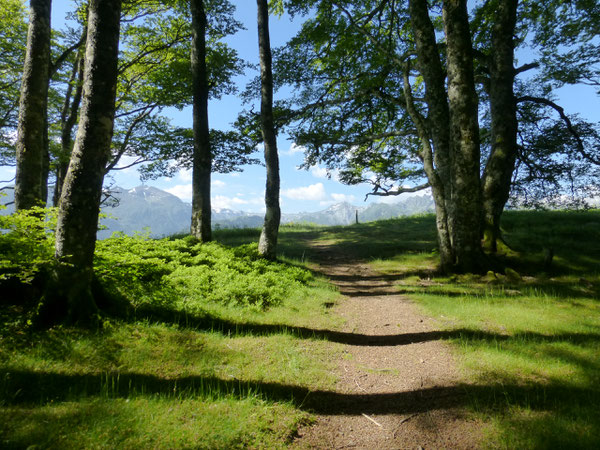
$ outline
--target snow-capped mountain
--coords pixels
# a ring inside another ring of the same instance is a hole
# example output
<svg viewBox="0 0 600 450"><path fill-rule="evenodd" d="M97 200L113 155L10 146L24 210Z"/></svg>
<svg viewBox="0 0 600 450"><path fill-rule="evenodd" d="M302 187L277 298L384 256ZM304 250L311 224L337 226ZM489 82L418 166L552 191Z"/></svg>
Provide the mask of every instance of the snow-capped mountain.
<svg viewBox="0 0 600 450"><path fill-rule="evenodd" d="M330 205L326 210L315 212L307 212L292 214L284 214L282 218L282 223L288 223L292 222L297 223L312 223L322 225L347 225L355 222L356 218L356 211L359 211L359 213L365 209L364 207L357 207L345 202Z"/></svg>
<svg viewBox="0 0 600 450"><path fill-rule="evenodd" d="M176 196L155 187L143 185L130 189L116 187L112 189L111 196L102 207L103 216L100 221L102 228L98 233L99 240L108 237L115 231L121 231L127 234L138 232L144 232L145 228L149 228L151 237L160 237L189 231L191 215L191 205L184 202ZM348 225L354 223L358 214L359 223L421 213L433 212L433 201L431 196L412 196L397 204L374 203L366 207L358 207L346 202L334 204L321 211L282 215L282 223L311 223L321 225ZM263 222L263 214L225 209L212 211L212 222L214 227L233 228L260 227ZM4 204L12 200L12 191L9 191L7 196L2 199ZM1 215L11 213L12 209L0 210Z"/></svg>
<svg viewBox="0 0 600 450"><path fill-rule="evenodd" d="M100 220L100 224L107 229L100 230L97 236L101 239L109 236L115 231L121 231L127 234L132 234L137 231L143 231L145 227L149 228L152 236L163 236L185 231L189 229L191 213L191 205L182 202L178 197L154 187L144 185L127 190L117 187L112 189L111 197L102 209L102 213L108 216Z"/></svg>

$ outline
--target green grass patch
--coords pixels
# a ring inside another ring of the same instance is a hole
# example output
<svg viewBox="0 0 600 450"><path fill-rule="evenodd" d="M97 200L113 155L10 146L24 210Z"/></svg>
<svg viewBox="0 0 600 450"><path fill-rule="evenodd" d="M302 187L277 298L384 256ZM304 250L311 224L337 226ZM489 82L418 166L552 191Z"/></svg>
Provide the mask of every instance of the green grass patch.
<svg viewBox="0 0 600 450"><path fill-rule="evenodd" d="M418 245L393 255L372 260L373 267L382 272L397 276L397 289L416 300L428 314L436 318L445 330L443 334L456 348L466 380L464 388L474 413L492 425L488 431L488 444L495 448L600 448L600 357L600 211L578 212L549 212L507 212L502 220L505 237L513 251L499 260L516 271L517 276L491 272L484 276L470 275L443 277L435 272L436 257ZM549 248L555 256L550 267L543 262ZM419 242L418 236L410 234L411 242ZM430 235L423 229L422 241ZM410 231L410 219L402 219L396 226L407 220Z"/></svg>
<svg viewBox="0 0 600 450"><path fill-rule="evenodd" d="M2 448L27 448L33 443L40 448L68 449L83 448L195 448L203 449L226 448L281 448L288 442L299 421L308 420L287 404L273 404L257 398L248 397L243 399L227 398L204 400L156 396L128 398L85 398L80 400L26 407L8 407L0 409L0 420L3 424L1 439Z"/></svg>
<svg viewBox="0 0 600 450"><path fill-rule="evenodd" d="M329 364L337 346L324 340L322 329L339 326L328 310L340 294L327 283L296 262L269 262L258 257L256 244L229 246L217 243L201 244L191 238L153 240L143 236L117 236L98 243L96 256L97 298L105 306L101 331L90 331L60 326L37 332L26 324L35 309L11 300L0 305L0 448L26 448L33 445L48 448L280 448L291 440L298 426L312 418L301 406L311 390L330 389L335 381ZM53 254L46 249L52 243L44 226L35 231L45 238L36 240L36 266L29 266L27 273L43 273ZM10 247L22 234L5 236L0 244Z"/></svg>

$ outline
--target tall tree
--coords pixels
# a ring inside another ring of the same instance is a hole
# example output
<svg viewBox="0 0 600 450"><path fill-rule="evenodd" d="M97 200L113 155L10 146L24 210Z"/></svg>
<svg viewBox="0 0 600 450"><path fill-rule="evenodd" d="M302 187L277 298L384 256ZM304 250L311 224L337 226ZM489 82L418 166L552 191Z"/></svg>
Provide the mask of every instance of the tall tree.
<svg viewBox="0 0 600 450"><path fill-rule="evenodd" d="M540 193L574 191L580 196L591 189L582 189L593 175L585 161L596 162L594 147L598 135L593 126L568 117L562 109L549 100L551 87L517 80L517 75L538 66L534 63L514 67L514 50L534 28L527 25L518 1L492 0L475 4L467 16L467 2L460 0L429 1L425 0L386 1L376 0L289 0L293 13L315 11L297 36L276 56L278 83L295 85L295 94L289 103L297 107L287 112L289 130L296 143L306 148L305 168L318 163L339 171L341 180L352 184L368 182L374 186L370 195L396 195L430 187L435 201L441 267L446 270L482 270L485 263L479 239L485 234L488 251L493 251L499 238L500 217L509 195L517 193L531 205L531 192L540 200ZM541 107L550 108L564 121L563 125L545 115ZM570 11L567 1L556 0L560 11ZM593 2L582 0L573 3L590 8ZM592 31L593 25L580 28ZM583 131L587 136L575 136Z"/></svg>
<svg viewBox="0 0 600 450"><path fill-rule="evenodd" d="M46 124L49 74L50 68L51 12L51 0L30 0L29 27L27 41L27 47L20 93L19 114L16 149L17 153L17 165L15 185L15 209L27 209L40 204L45 204L44 190L42 186L44 170L44 158L46 145Z"/></svg>
<svg viewBox="0 0 600 450"><path fill-rule="evenodd" d="M89 4L88 27L83 85L83 99L77 135L61 196L56 234L56 257L59 263L58 282L54 288L56 292L48 293L61 303L70 321L85 324L93 323L98 308L90 289L93 273L93 261L104 172L110 153L110 148L113 131L117 77L121 0L91 0Z"/></svg>
<svg viewBox="0 0 600 450"><path fill-rule="evenodd" d="M496 17L492 27L491 40L491 53L488 58L489 82L489 97L491 120L491 149L482 178L481 186L482 192L483 222L482 229L484 246L487 251L495 252L501 239L500 220L502 212L510 194L511 182L517 156L517 132L518 128L516 102L514 87L516 72L514 68L515 29L517 20L517 10L518 0L492 1L492 14Z"/></svg>
<svg viewBox="0 0 600 450"><path fill-rule="evenodd" d="M191 0L192 35L191 65L193 80L193 126L194 140L192 186L192 207L191 234L204 242L211 241L211 203L210 192L212 160L208 114L208 104L209 90L206 60L206 45L207 19L203 0Z"/></svg>
<svg viewBox="0 0 600 450"><path fill-rule="evenodd" d="M82 97L83 87L84 65L84 49L81 48L73 62L61 111L60 118L60 140L61 146L60 151L55 157L54 163L56 176L53 197L53 204L57 207L68 168L73 145L72 135L76 126ZM84 27L84 36L87 31Z"/></svg>
<svg viewBox="0 0 600 450"><path fill-rule="evenodd" d="M446 74L439 56L440 52L436 42L434 26L429 17L427 2L420 0L409 0L409 14L416 47L418 69L424 81L425 99L428 114L425 118L415 104L410 83L410 66L406 67L403 79L404 91L408 112L417 129L422 148L421 155L426 175L430 184L436 207L436 220L442 269L448 270L454 265L455 257L453 246L453 232L450 211L451 207L450 202L452 190L451 169L451 139L449 127L450 113L445 85Z"/></svg>
<svg viewBox="0 0 600 450"><path fill-rule="evenodd" d="M450 195L453 246L456 266L461 271L481 271L482 256L480 240L480 182L479 178L480 148L478 116L478 99L476 93L473 68L472 47L467 8L467 0L443 0L443 18L447 49L447 77L450 118L450 155L452 187Z"/></svg>
<svg viewBox="0 0 600 450"><path fill-rule="evenodd" d="M257 14L261 85L261 130L264 146L264 155L267 173L265 197L266 211L264 222L259 241L259 252L264 258L274 259L276 254L277 241L281 215L279 200L280 188L279 162L276 139L276 135L273 116L273 86L272 63L269 30L269 12L267 0L257 0Z"/></svg>

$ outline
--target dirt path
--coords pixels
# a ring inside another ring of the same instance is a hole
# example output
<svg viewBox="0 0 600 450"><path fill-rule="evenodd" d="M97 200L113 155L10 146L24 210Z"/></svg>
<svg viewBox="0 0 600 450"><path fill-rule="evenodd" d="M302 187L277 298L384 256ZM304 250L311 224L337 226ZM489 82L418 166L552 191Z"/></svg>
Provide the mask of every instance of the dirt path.
<svg viewBox="0 0 600 450"><path fill-rule="evenodd" d="M345 449L350 448L383 449L478 448L480 424L467 419L462 405L465 400L463 391L458 387L459 375L449 347L438 339L438 332L433 321L422 315L409 299L396 293L393 283L393 277L377 274L364 263L348 261L344 256L332 252L332 248L323 245L315 248L321 271L337 285L346 298L333 310L346 319L345 331L355 337L345 344L343 357L337 362L337 382L335 400L323 398L330 405L320 405L319 410L327 411L317 416L316 424L301 429L293 445L303 448Z"/></svg>

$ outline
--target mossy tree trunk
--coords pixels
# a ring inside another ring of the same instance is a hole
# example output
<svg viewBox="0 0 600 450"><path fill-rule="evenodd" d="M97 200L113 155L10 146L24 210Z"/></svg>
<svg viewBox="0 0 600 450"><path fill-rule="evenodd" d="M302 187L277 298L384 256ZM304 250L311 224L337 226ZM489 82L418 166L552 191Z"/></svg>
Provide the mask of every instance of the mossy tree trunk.
<svg viewBox="0 0 600 450"><path fill-rule="evenodd" d="M443 5L443 18L447 47L447 78L450 119L450 157L452 176L451 208L453 245L456 266L459 271L470 272L481 271L483 258L480 239L481 198L480 191L480 148L478 114L478 99L475 88L473 65L472 46L466 0L444 0Z"/></svg>
<svg viewBox="0 0 600 450"><path fill-rule="evenodd" d="M514 61L514 33L516 24L518 0L506 0L497 3L494 10L495 20L492 32L492 51L489 63L490 79L489 98L490 96L492 146L491 153L486 165L482 180L482 197L483 207L482 230L484 249L491 252L496 252L501 241L500 220L504 207L509 198L512 176L517 155L517 132L516 101L513 89L515 76Z"/></svg>
<svg viewBox="0 0 600 450"><path fill-rule="evenodd" d="M432 191L436 210L436 221L442 270L465 272L482 270L483 254L481 247L479 229L481 210L479 169L480 149L478 119L478 100L475 89L471 43L466 0L447 0L443 2L443 17L446 46L445 71L441 52L436 43L436 31L429 15L429 3L425 0L410 0L408 5L411 25L416 46L417 66L424 82L427 117L423 116L414 104L410 83L410 65L405 69L404 86L407 109L417 129L422 147L420 156Z"/></svg>
<svg viewBox="0 0 600 450"><path fill-rule="evenodd" d="M95 321L97 309L91 290L92 272L100 203L105 169L109 157L114 122L120 23L121 0L91 0L89 4L88 29L83 86L83 97L79 125L74 147L61 195L56 235L56 256L59 266L55 291L48 294L66 307L68 322L90 325Z"/></svg>
<svg viewBox="0 0 600 450"><path fill-rule="evenodd" d="M268 5L267 0L257 0L258 18L259 53L261 74L261 129L264 145L264 152L267 176L265 196L266 210L265 218L259 242L259 252L264 258L274 259L276 255L277 241L281 215L279 199L280 187L279 162L276 139L276 135L273 118L273 90L272 61L270 43L268 17Z"/></svg>
<svg viewBox="0 0 600 450"><path fill-rule="evenodd" d="M72 134L77 121L82 95L83 87L84 65L84 50L80 49L73 66L61 114L61 151L57 158L55 171L56 175L53 198L53 205L58 206L59 201L66 174L68 170L70 156L72 152L73 144Z"/></svg>
<svg viewBox="0 0 600 450"><path fill-rule="evenodd" d="M425 100L428 106L428 117L422 117L413 103L408 73L405 75L404 86L408 112L416 125L422 145L421 156L426 174L431 187L435 205L438 242L440 253L440 265L443 271L451 271L455 261L452 245L452 229L451 218L448 213L452 189L451 179L450 154L449 109L445 83L446 76L440 57L440 52L436 43L435 30L428 13L428 4L426 0L409 0L409 14L416 44L418 68L425 82Z"/></svg>
<svg viewBox="0 0 600 450"><path fill-rule="evenodd" d="M204 242L210 241L212 237L211 232L211 180L212 158L209 133L208 108L209 87L206 60L206 42L207 20L204 4L204 0L191 0L192 30L193 35L192 42L191 61L193 80L193 123L194 143L192 185L192 207L191 234Z"/></svg>
<svg viewBox="0 0 600 450"><path fill-rule="evenodd" d="M44 161L46 149L48 84L50 65L51 14L51 0L30 0L30 11L26 53L20 95L18 126L16 147L17 153L17 161L15 185L15 206L16 210L27 209L36 206L45 205L44 188L42 184L44 177Z"/></svg>

